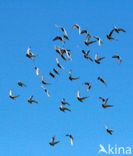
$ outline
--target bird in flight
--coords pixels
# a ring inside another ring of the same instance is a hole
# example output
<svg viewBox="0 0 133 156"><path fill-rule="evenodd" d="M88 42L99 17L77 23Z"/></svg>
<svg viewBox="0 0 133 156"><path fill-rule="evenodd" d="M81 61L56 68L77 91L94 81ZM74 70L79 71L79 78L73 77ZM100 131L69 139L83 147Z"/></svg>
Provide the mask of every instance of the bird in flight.
<svg viewBox="0 0 133 156"><path fill-rule="evenodd" d="M53 68L53 70L58 76L59 74L59 73L56 68Z"/></svg>
<svg viewBox="0 0 133 156"><path fill-rule="evenodd" d="M83 85L87 85L88 86L87 91L88 92L91 88L91 86L89 82L84 82Z"/></svg>
<svg viewBox="0 0 133 156"><path fill-rule="evenodd" d="M105 57L98 58L98 54L96 52L95 58L95 62L98 64L100 64L100 61L104 59Z"/></svg>
<svg viewBox="0 0 133 156"><path fill-rule="evenodd" d="M48 97L50 97L50 94L46 88L42 85L41 86L47 94Z"/></svg>
<svg viewBox="0 0 133 156"><path fill-rule="evenodd" d="M112 33L114 32L114 29L112 29L109 34L106 35L106 37L110 40L118 40L112 37Z"/></svg>
<svg viewBox="0 0 133 156"><path fill-rule="evenodd" d="M102 41L100 37L96 36L93 36L94 38L98 40L98 45L101 46L102 45Z"/></svg>
<svg viewBox="0 0 133 156"><path fill-rule="evenodd" d="M39 76L39 71L40 71L38 67L34 66L34 68L36 71L36 75Z"/></svg>
<svg viewBox="0 0 133 156"><path fill-rule="evenodd" d="M69 40L68 34L67 33L65 29L65 28L62 27L55 24L55 26L61 29L64 33L64 38L68 39Z"/></svg>
<svg viewBox="0 0 133 156"><path fill-rule="evenodd" d="M115 55L111 57L113 58L117 58L119 60L119 64L121 64L121 60L122 61L120 56L119 55Z"/></svg>
<svg viewBox="0 0 133 156"><path fill-rule="evenodd" d="M114 133L114 130L108 129L107 124L105 122L105 127L107 132L108 132L111 136L113 131Z"/></svg>
<svg viewBox="0 0 133 156"><path fill-rule="evenodd" d="M15 96L13 96L12 90L10 90L9 95L10 98L14 100L15 98L19 97L19 95Z"/></svg>
<svg viewBox="0 0 133 156"><path fill-rule="evenodd" d="M32 103L33 102L37 104L38 104L38 102L34 100L33 100L33 96L29 96L31 97L28 99L28 101L31 105Z"/></svg>
<svg viewBox="0 0 133 156"><path fill-rule="evenodd" d="M61 141L55 141L55 136L53 136L50 143L48 143L52 146L53 146Z"/></svg>
<svg viewBox="0 0 133 156"><path fill-rule="evenodd" d="M113 30L118 33L121 31L123 32L127 32L125 30L121 28L117 28L116 26L112 27L115 28Z"/></svg>
<svg viewBox="0 0 133 156"><path fill-rule="evenodd" d="M99 76L98 79L99 80L107 86L106 82L105 81L102 77Z"/></svg>
<svg viewBox="0 0 133 156"><path fill-rule="evenodd" d="M26 88L26 86L22 81L18 81L18 85L22 87L25 86Z"/></svg>
<svg viewBox="0 0 133 156"><path fill-rule="evenodd" d="M73 146L73 141L74 139L72 135L70 134L68 134L64 135L70 137L71 141L71 145Z"/></svg>
<svg viewBox="0 0 133 156"><path fill-rule="evenodd" d="M72 29L77 28L79 31L79 35L81 33L81 29L79 25L78 24L74 24L72 27Z"/></svg>
<svg viewBox="0 0 133 156"><path fill-rule="evenodd" d="M44 74L42 74L42 83L45 85L51 85L51 83L48 83L44 81Z"/></svg>
<svg viewBox="0 0 133 156"><path fill-rule="evenodd" d="M63 38L59 36L56 36L53 40L53 41L58 40L62 41L63 47L64 47L65 42Z"/></svg>
<svg viewBox="0 0 133 156"><path fill-rule="evenodd" d="M64 100L66 99L64 97L61 101L62 105L66 105L66 104L70 106L70 104Z"/></svg>
<svg viewBox="0 0 133 156"><path fill-rule="evenodd" d="M27 50L26 56L29 58L32 58L34 62L36 56L39 56L37 55L33 55L35 54L31 53L31 47L29 46Z"/></svg>
<svg viewBox="0 0 133 156"><path fill-rule="evenodd" d="M55 78L55 75L51 72L49 72L49 75L54 78Z"/></svg>
<svg viewBox="0 0 133 156"><path fill-rule="evenodd" d="M80 90L78 90L77 95L77 99L81 102L83 102L84 99L88 98L88 96L84 97L81 97L80 94Z"/></svg>
<svg viewBox="0 0 133 156"><path fill-rule="evenodd" d="M56 57L57 66L62 69L64 69L64 67L60 65L59 59Z"/></svg>
<svg viewBox="0 0 133 156"><path fill-rule="evenodd" d="M67 109L67 111L71 111L71 110L65 107L64 108L62 104L59 108L61 111L65 112Z"/></svg>
<svg viewBox="0 0 133 156"><path fill-rule="evenodd" d="M69 80L72 80L70 81L75 80L79 79L79 77L72 77L72 70L70 70L69 73Z"/></svg>

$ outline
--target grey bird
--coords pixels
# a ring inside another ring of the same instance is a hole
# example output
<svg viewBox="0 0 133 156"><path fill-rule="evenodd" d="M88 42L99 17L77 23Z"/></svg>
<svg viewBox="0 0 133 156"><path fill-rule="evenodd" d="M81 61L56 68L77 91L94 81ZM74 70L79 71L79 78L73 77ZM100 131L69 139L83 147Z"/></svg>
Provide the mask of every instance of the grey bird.
<svg viewBox="0 0 133 156"><path fill-rule="evenodd" d="M100 61L104 59L105 57L98 58L98 54L96 52L95 58L95 62L98 64L100 64Z"/></svg>
<svg viewBox="0 0 133 156"><path fill-rule="evenodd" d="M71 141L71 145L73 146L73 141L74 139L72 135L70 134L68 134L64 135L70 137Z"/></svg>
<svg viewBox="0 0 133 156"><path fill-rule="evenodd" d="M15 99L18 97L19 97L19 95L15 96L13 96L12 90L10 90L9 95L10 98L14 100Z"/></svg>
<svg viewBox="0 0 133 156"><path fill-rule="evenodd" d="M114 133L114 130L108 129L107 124L105 122L105 127L107 132L108 132L111 136L113 131Z"/></svg>
<svg viewBox="0 0 133 156"><path fill-rule="evenodd" d="M69 105L70 107L70 104L64 100L66 99L64 97L61 101L62 105Z"/></svg>
<svg viewBox="0 0 133 156"><path fill-rule="evenodd" d="M25 86L26 88L26 86L22 81L18 81L18 85L22 87Z"/></svg>
<svg viewBox="0 0 133 156"><path fill-rule="evenodd" d="M49 75L54 78L55 78L55 75L51 72L49 72Z"/></svg>
<svg viewBox="0 0 133 156"><path fill-rule="evenodd" d="M53 136L50 143L48 143L52 146L53 146L61 141L55 141L55 136Z"/></svg>
<svg viewBox="0 0 133 156"><path fill-rule="evenodd" d="M125 32L127 32L125 30L121 28L118 28L115 26L113 27L115 32L119 33L120 31Z"/></svg>
<svg viewBox="0 0 133 156"><path fill-rule="evenodd" d="M99 76L98 79L99 80L107 86L106 82L105 81L102 77Z"/></svg>
<svg viewBox="0 0 133 156"><path fill-rule="evenodd" d="M101 38L97 36L93 36L94 38L98 40L98 45L101 46L102 42Z"/></svg>
<svg viewBox="0 0 133 156"><path fill-rule="evenodd" d="M121 64L121 60L122 61L120 56L119 55L115 55L111 57L113 58L117 58L119 60L119 64Z"/></svg>
<svg viewBox="0 0 133 156"><path fill-rule="evenodd" d="M50 94L48 90L42 85L41 86L47 94L48 97L50 97Z"/></svg>
<svg viewBox="0 0 133 156"><path fill-rule="evenodd" d="M72 70L70 70L69 73L69 80L72 80L70 81L75 80L79 79L79 77L72 77Z"/></svg>
<svg viewBox="0 0 133 156"><path fill-rule="evenodd" d="M57 66L62 69L64 69L64 67L60 65L59 59L56 57Z"/></svg>
<svg viewBox="0 0 133 156"><path fill-rule="evenodd" d="M28 100L29 103L32 104L32 102L38 104L38 102L34 100L33 101L33 96L30 96L30 98Z"/></svg>
<svg viewBox="0 0 133 156"><path fill-rule="evenodd" d="M42 74L42 83L45 85L51 85L51 83L48 83L44 81L44 74Z"/></svg>
<svg viewBox="0 0 133 156"><path fill-rule="evenodd" d="M62 104L59 108L61 111L65 112L67 109L67 111L71 111L71 110L65 107L64 108Z"/></svg>
<svg viewBox="0 0 133 156"><path fill-rule="evenodd" d="M63 38L59 36L56 36L53 40L53 41L58 40L62 41L63 45L63 48L65 43L65 42Z"/></svg>
<svg viewBox="0 0 133 156"><path fill-rule="evenodd" d="M55 73L59 75L59 73L56 68L53 68L53 70Z"/></svg>
<svg viewBox="0 0 133 156"><path fill-rule="evenodd" d="M88 92L91 88L91 86L89 82L84 82L83 85L87 85L88 86L87 91Z"/></svg>
<svg viewBox="0 0 133 156"><path fill-rule="evenodd" d="M82 97L80 95L80 90L78 90L77 94L77 98L80 102L84 102L82 101L90 96Z"/></svg>

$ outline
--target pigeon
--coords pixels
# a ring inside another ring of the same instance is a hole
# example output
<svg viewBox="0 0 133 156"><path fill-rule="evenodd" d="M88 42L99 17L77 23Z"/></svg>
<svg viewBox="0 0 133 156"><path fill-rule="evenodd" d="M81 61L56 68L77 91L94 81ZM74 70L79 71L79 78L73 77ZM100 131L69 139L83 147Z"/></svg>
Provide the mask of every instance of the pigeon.
<svg viewBox="0 0 133 156"><path fill-rule="evenodd" d="M121 28L117 28L116 26L112 27L115 28L113 30L118 33L121 31L123 32L127 32L125 30Z"/></svg>
<svg viewBox="0 0 133 156"><path fill-rule="evenodd" d="M31 105L32 103L33 102L37 104L38 104L38 102L34 100L33 100L33 96L29 96L31 97L28 99L28 101Z"/></svg>
<svg viewBox="0 0 133 156"><path fill-rule="evenodd" d="M55 78L55 75L51 72L49 72L49 75L54 78Z"/></svg>
<svg viewBox="0 0 133 156"><path fill-rule="evenodd" d="M69 40L68 34L67 33L65 29L66 28L60 27L62 26L54 25L57 27L61 29L64 33L64 38L68 39Z"/></svg>
<svg viewBox="0 0 133 156"><path fill-rule="evenodd" d="M23 82L19 81L18 80L18 85L22 87L25 86L26 88L26 86Z"/></svg>
<svg viewBox="0 0 133 156"><path fill-rule="evenodd" d="M71 69L69 72L69 80L72 80L70 81L79 79L79 77L72 77L72 73L71 75L72 71Z"/></svg>
<svg viewBox="0 0 133 156"><path fill-rule="evenodd" d="M77 99L81 102L83 102L84 99L88 98L88 96L84 97L80 97L80 90L78 90L77 95Z"/></svg>
<svg viewBox="0 0 133 156"><path fill-rule="evenodd" d="M34 68L36 71L36 75L39 76L39 71L40 71L38 67L34 66Z"/></svg>
<svg viewBox="0 0 133 156"><path fill-rule="evenodd" d="M45 85L51 85L51 83L48 83L44 81L44 75L42 73L42 83Z"/></svg>
<svg viewBox="0 0 133 156"><path fill-rule="evenodd" d="M79 25L78 24L74 24L72 27L72 29L77 28L79 31L79 35L81 32L81 30Z"/></svg>
<svg viewBox="0 0 133 156"><path fill-rule="evenodd" d="M118 40L112 37L112 32L113 34L114 30L115 29L111 30L109 34L106 35L106 37L110 40Z"/></svg>
<svg viewBox="0 0 133 156"><path fill-rule="evenodd" d="M39 55L35 55L32 53L31 53L30 49L31 51L31 47L29 46L27 50L26 56L29 58L32 58L34 62L36 56L37 56Z"/></svg>
<svg viewBox="0 0 133 156"><path fill-rule="evenodd" d="M70 106L70 104L64 100L66 99L64 97L61 101L62 105L66 105L66 104Z"/></svg>
<svg viewBox="0 0 133 156"><path fill-rule="evenodd" d="M53 146L58 143L61 141L56 141L55 143L54 139L55 141L55 136L53 136L50 143L48 143L52 146Z"/></svg>
<svg viewBox="0 0 133 156"><path fill-rule="evenodd" d="M64 67L60 65L60 63L57 57L56 58L57 66L62 69L64 69Z"/></svg>
<svg viewBox="0 0 133 156"><path fill-rule="evenodd" d="M101 38L100 38L97 36L93 36L94 38L98 40L98 45L101 46L102 42Z"/></svg>
<svg viewBox="0 0 133 156"><path fill-rule="evenodd" d="M98 64L100 64L100 61L104 59L105 57L98 58L98 54L96 52L95 58L95 62Z"/></svg>
<svg viewBox="0 0 133 156"><path fill-rule="evenodd" d="M59 107L61 111L65 112L65 110L70 111L71 111L71 110L65 107L64 108L62 104L60 107Z"/></svg>
<svg viewBox="0 0 133 156"><path fill-rule="evenodd" d="M71 145L73 145L73 136L70 134L68 134L64 135L70 137L71 141Z"/></svg>
<svg viewBox="0 0 133 156"><path fill-rule="evenodd" d="M19 95L15 96L13 96L12 91L13 90L10 90L9 95L10 98L14 100L15 98L19 97Z"/></svg>
<svg viewBox="0 0 133 156"><path fill-rule="evenodd" d="M53 41L58 40L62 41L63 45L63 48L65 43L65 42L63 38L59 36L56 36L53 40Z"/></svg>
<svg viewBox="0 0 133 156"><path fill-rule="evenodd" d="M115 55L111 57L113 58L117 58L119 60L119 64L121 64L121 60L122 61L120 56L119 55Z"/></svg>
<svg viewBox="0 0 133 156"><path fill-rule="evenodd" d="M41 86L47 94L48 97L50 97L50 95L47 89L42 85Z"/></svg>
<svg viewBox="0 0 133 156"><path fill-rule="evenodd" d="M99 97L99 99L101 99L104 103L105 104L106 104L109 98L106 98L106 99L102 97Z"/></svg>
<svg viewBox="0 0 133 156"><path fill-rule="evenodd" d="M105 81L102 77L99 76L98 79L99 80L107 86L106 82Z"/></svg>
<svg viewBox="0 0 133 156"><path fill-rule="evenodd" d="M91 88L91 86L89 82L84 82L83 85L87 85L88 86L87 91L88 92Z"/></svg>
<svg viewBox="0 0 133 156"><path fill-rule="evenodd" d="M53 70L55 73L59 75L59 73L56 68L53 68Z"/></svg>
<svg viewBox="0 0 133 156"><path fill-rule="evenodd" d="M113 131L114 133L114 130L108 129L107 125L106 124L105 122L105 127L107 132L108 132L111 136Z"/></svg>

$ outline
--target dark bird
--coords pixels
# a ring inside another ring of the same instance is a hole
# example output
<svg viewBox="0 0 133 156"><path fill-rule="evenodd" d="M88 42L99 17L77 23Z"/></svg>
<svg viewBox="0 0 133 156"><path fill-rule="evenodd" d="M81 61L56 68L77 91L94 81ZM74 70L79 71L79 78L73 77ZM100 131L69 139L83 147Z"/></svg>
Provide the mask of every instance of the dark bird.
<svg viewBox="0 0 133 156"><path fill-rule="evenodd" d="M60 63L57 57L56 58L57 66L62 69L64 69L64 67L60 65Z"/></svg>
<svg viewBox="0 0 133 156"><path fill-rule="evenodd" d="M74 24L72 27L72 29L77 28L79 31L79 35L81 32L81 30L79 25L78 24Z"/></svg>
<svg viewBox="0 0 133 156"><path fill-rule="evenodd" d="M70 104L64 100L66 99L64 97L61 101L62 105L66 105L66 104L70 106Z"/></svg>
<svg viewBox="0 0 133 156"><path fill-rule="evenodd" d="M49 72L49 75L54 78L55 78L55 75L51 72Z"/></svg>
<svg viewBox="0 0 133 156"><path fill-rule="evenodd" d="M58 40L62 41L63 45L63 48L65 43L65 42L63 38L59 36L56 36L53 40L53 41Z"/></svg>
<svg viewBox="0 0 133 156"><path fill-rule="evenodd" d="M109 40L118 40L112 37L112 32L113 34L114 30L115 29L111 30L109 34L106 35Z"/></svg>
<svg viewBox="0 0 133 156"><path fill-rule="evenodd" d="M56 68L53 68L53 70L55 73L59 75L59 73Z"/></svg>
<svg viewBox="0 0 133 156"><path fill-rule="evenodd" d="M88 98L88 96L84 97L81 97L80 94L80 90L78 90L77 95L77 99L81 102L83 102L84 99Z"/></svg>
<svg viewBox="0 0 133 156"><path fill-rule="evenodd" d="M34 62L36 56L39 56L37 55L33 55L35 54L31 53L31 47L29 46L27 50L26 56L29 58L32 58Z"/></svg>
<svg viewBox="0 0 133 156"><path fill-rule="evenodd" d="M121 28L118 28L115 26L113 27L115 32L119 33L120 31L125 32L127 32L125 30Z"/></svg>
<svg viewBox="0 0 133 156"><path fill-rule="evenodd" d="M61 111L65 112L67 109L67 111L71 111L71 110L65 107L64 108L62 104L59 108Z"/></svg>
<svg viewBox="0 0 133 156"><path fill-rule="evenodd" d="M19 97L19 95L15 96L13 96L12 90L10 90L9 95L10 98L14 100L15 98Z"/></svg>
<svg viewBox="0 0 133 156"><path fill-rule="evenodd" d="M98 64L100 64L100 61L104 59L105 57L98 58L98 54L96 52L95 58L95 62Z"/></svg>
<svg viewBox="0 0 133 156"><path fill-rule="evenodd" d="M52 146L53 146L61 141L55 141L55 136L53 136L50 143L48 143Z"/></svg>
<svg viewBox="0 0 133 156"><path fill-rule="evenodd" d="M122 61L120 56L119 55L115 55L111 57L113 58L117 58L119 61L119 65L121 62Z"/></svg>
<svg viewBox="0 0 133 156"><path fill-rule="evenodd" d="M50 94L46 88L42 85L41 86L47 94L48 97L50 97Z"/></svg>
<svg viewBox="0 0 133 156"><path fill-rule="evenodd" d="M98 79L99 80L107 86L106 82L105 81L102 77L99 76Z"/></svg>
<svg viewBox="0 0 133 156"><path fill-rule="evenodd" d="M51 83L48 83L44 81L44 75L42 73L42 83L45 85L51 85Z"/></svg>
<svg viewBox="0 0 133 156"><path fill-rule="evenodd" d="M109 105L104 103L103 105L102 103L102 107L105 108L109 107L113 107L113 105Z"/></svg>
<svg viewBox="0 0 133 156"><path fill-rule="evenodd" d="M33 96L30 96L30 99L29 97L28 101L31 105L32 103L33 102L38 104L38 102L34 100L33 101Z"/></svg>
<svg viewBox="0 0 133 156"><path fill-rule="evenodd" d="M88 92L91 88L91 86L89 82L84 82L83 85L87 85L88 86L87 91Z"/></svg>
<svg viewBox="0 0 133 156"><path fill-rule="evenodd" d="M61 29L64 33L64 38L68 39L69 40L68 34L67 33L65 29L66 28L60 27L62 26L54 25L57 27Z"/></svg>
<svg viewBox="0 0 133 156"><path fill-rule="evenodd" d="M105 127L107 132L108 132L111 136L113 131L114 133L114 130L108 129L107 125L106 124L105 122Z"/></svg>
<svg viewBox="0 0 133 156"><path fill-rule="evenodd" d="M101 46L102 42L101 38L97 36L93 36L94 38L98 40L98 45Z"/></svg>
<svg viewBox="0 0 133 156"><path fill-rule="evenodd" d="M85 41L84 43L88 46L89 45L96 42L97 41Z"/></svg>
<svg viewBox="0 0 133 156"><path fill-rule="evenodd" d="M69 73L69 80L76 80L80 78L78 77L72 77L72 70L70 70Z"/></svg>
<svg viewBox="0 0 133 156"><path fill-rule="evenodd" d="M99 97L99 99L100 99L106 104L109 98L106 98L106 99L102 97Z"/></svg>
<svg viewBox="0 0 133 156"><path fill-rule="evenodd" d="M25 86L26 88L26 86L23 82L19 81L18 80L18 85L22 87Z"/></svg>
<svg viewBox="0 0 133 156"><path fill-rule="evenodd" d="M64 135L70 137L71 141L71 145L73 145L73 141L74 139L72 135L70 134L68 134Z"/></svg>

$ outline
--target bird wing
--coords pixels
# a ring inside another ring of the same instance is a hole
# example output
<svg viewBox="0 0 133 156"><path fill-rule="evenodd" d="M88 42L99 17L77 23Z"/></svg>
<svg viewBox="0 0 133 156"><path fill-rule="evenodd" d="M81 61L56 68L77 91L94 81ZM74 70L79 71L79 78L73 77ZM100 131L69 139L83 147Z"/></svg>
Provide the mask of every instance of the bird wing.
<svg viewBox="0 0 133 156"><path fill-rule="evenodd" d="M96 52L95 56L95 60L99 59L98 58L98 54Z"/></svg>
<svg viewBox="0 0 133 156"><path fill-rule="evenodd" d="M116 29L119 31L126 32L124 29L120 28Z"/></svg>
<svg viewBox="0 0 133 156"><path fill-rule="evenodd" d="M12 90L10 90L9 95L12 96Z"/></svg>
<svg viewBox="0 0 133 156"><path fill-rule="evenodd" d="M114 29L112 29L109 34L110 37L114 31Z"/></svg>
<svg viewBox="0 0 133 156"><path fill-rule="evenodd" d="M106 122L105 124L105 128L108 129Z"/></svg>
<svg viewBox="0 0 133 156"><path fill-rule="evenodd" d="M77 97L81 98L80 97L80 90L78 90L77 95Z"/></svg>
<svg viewBox="0 0 133 156"><path fill-rule="evenodd" d="M72 70L69 71L69 76L71 76Z"/></svg>
<svg viewBox="0 0 133 156"><path fill-rule="evenodd" d="M56 60L57 64L59 64L59 60L56 56Z"/></svg>
<svg viewBox="0 0 133 156"><path fill-rule="evenodd" d="M97 36L92 36L98 40L101 39Z"/></svg>
<svg viewBox="0 0 133 156"><path fill-rule="evenodd" d="M105 58L106 57L102 57L98 59L96 60L99 61Z"/></svg>

